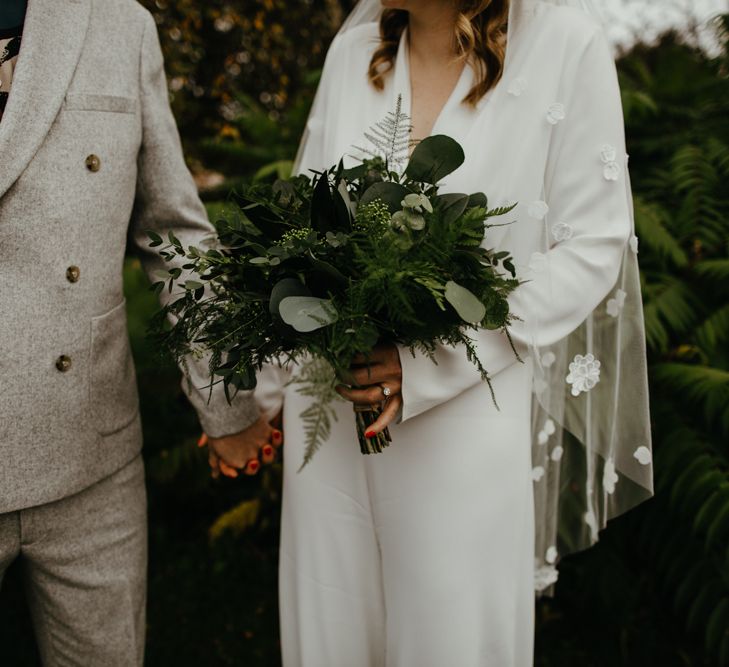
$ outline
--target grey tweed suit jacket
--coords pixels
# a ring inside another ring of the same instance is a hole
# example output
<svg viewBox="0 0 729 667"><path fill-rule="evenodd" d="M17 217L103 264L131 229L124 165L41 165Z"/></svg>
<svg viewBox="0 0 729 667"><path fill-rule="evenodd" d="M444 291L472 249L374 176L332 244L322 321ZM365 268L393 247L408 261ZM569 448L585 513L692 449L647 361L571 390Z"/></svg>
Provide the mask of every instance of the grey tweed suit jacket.
<svg viewBox="0 0 729 667"><path fill-rule="evenodd" d="M169 105L161 51L153 17L133 0L30 0L19 58L6 111L0 126L0 514L64 498L117 471L140 453L141 433L135 373L128 340L122 282L122 266L128 234L141 251L147 272L164 267L149 246L145 230L172 231L186 244L198 243L212 231L183 158L178 133ZM250 396L242 396L232 408L217 391L209 404L201 373L189 394L209 435L239 432L254 421L258 414Z"/></svg>

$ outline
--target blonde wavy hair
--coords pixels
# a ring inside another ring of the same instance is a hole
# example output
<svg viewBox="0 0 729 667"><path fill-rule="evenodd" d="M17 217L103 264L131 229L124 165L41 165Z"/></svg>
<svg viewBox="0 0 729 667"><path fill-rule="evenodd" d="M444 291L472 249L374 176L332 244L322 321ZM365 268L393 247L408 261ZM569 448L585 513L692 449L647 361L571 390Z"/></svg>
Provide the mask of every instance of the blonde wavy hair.
<svg viewBox="0 0 729 667"><path fill-rule="evenodd" d="M506 49L506 39L509 9L509 0L455 0L458 11L458 15L454 28L454 47L458 58L467 61L474 67L477 81L462 101L473 106L492 88L498 83L503 74ZM377 90L383 90L386 76L393 67L401 36L408 24L408 12L404 10L388 9L383 12L380 22L380 43L371 60L368 72L368 79Z"/></svg>

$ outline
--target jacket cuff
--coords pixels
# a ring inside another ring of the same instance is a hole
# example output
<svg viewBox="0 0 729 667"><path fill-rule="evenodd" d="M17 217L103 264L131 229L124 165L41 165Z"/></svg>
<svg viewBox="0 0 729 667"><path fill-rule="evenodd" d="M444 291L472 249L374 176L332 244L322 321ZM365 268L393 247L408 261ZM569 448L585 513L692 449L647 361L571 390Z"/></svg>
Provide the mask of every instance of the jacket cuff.
<svg viewBox="0 0 729 667"><path fill-rule="evenodd" d="M231 403L228 402L220 386L216 386L209 399L209 390L202 390L198 391L189 389L188 378L184 377L182 383L183 389L197 413L203 431L210 437L221 437L236 434L246 429L258 420L260 413L253 396L253 392L239 392L233 399Z"/></svg>

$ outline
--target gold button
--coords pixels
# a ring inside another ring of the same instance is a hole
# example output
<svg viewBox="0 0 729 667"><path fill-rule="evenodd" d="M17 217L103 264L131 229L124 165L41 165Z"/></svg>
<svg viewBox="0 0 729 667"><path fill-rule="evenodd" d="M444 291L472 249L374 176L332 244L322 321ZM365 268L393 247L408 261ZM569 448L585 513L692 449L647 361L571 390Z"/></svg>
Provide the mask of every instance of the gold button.
<svg viewBox="0 0 729 667"><path fill-rule="evenodd" d="M77 283L80 278L80 271L79 267L75 266L69 266L66 271L66 277L69 283Z"/></svg>
<svg viewBox="0 0 729 667"><path fill-rule="evenodd" d="M66 355L61 355L56 362L56 368L61 372L66 372L71 369L72 362L71 358Z"/></svg>
<svg viewBox="0 0 729 667"><path fill-rule="evenodd" d="M96 154L92 154L86 157L85 163L88 170L92 172L97 172L100 170L101 164L100 158Z"/></svg>

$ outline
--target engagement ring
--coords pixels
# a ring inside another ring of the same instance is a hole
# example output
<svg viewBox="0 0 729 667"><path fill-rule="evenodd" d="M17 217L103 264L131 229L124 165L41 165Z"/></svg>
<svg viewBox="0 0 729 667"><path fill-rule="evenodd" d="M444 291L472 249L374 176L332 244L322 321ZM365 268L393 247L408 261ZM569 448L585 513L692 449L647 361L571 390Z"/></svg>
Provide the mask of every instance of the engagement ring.
<svg viewBox="0 0 729 667"><path fill-rule="evenodd" d="M381 385L382 392L385 398L387 398L391 395L392 391L389 387L383 385L382 387Z"/></svg>

